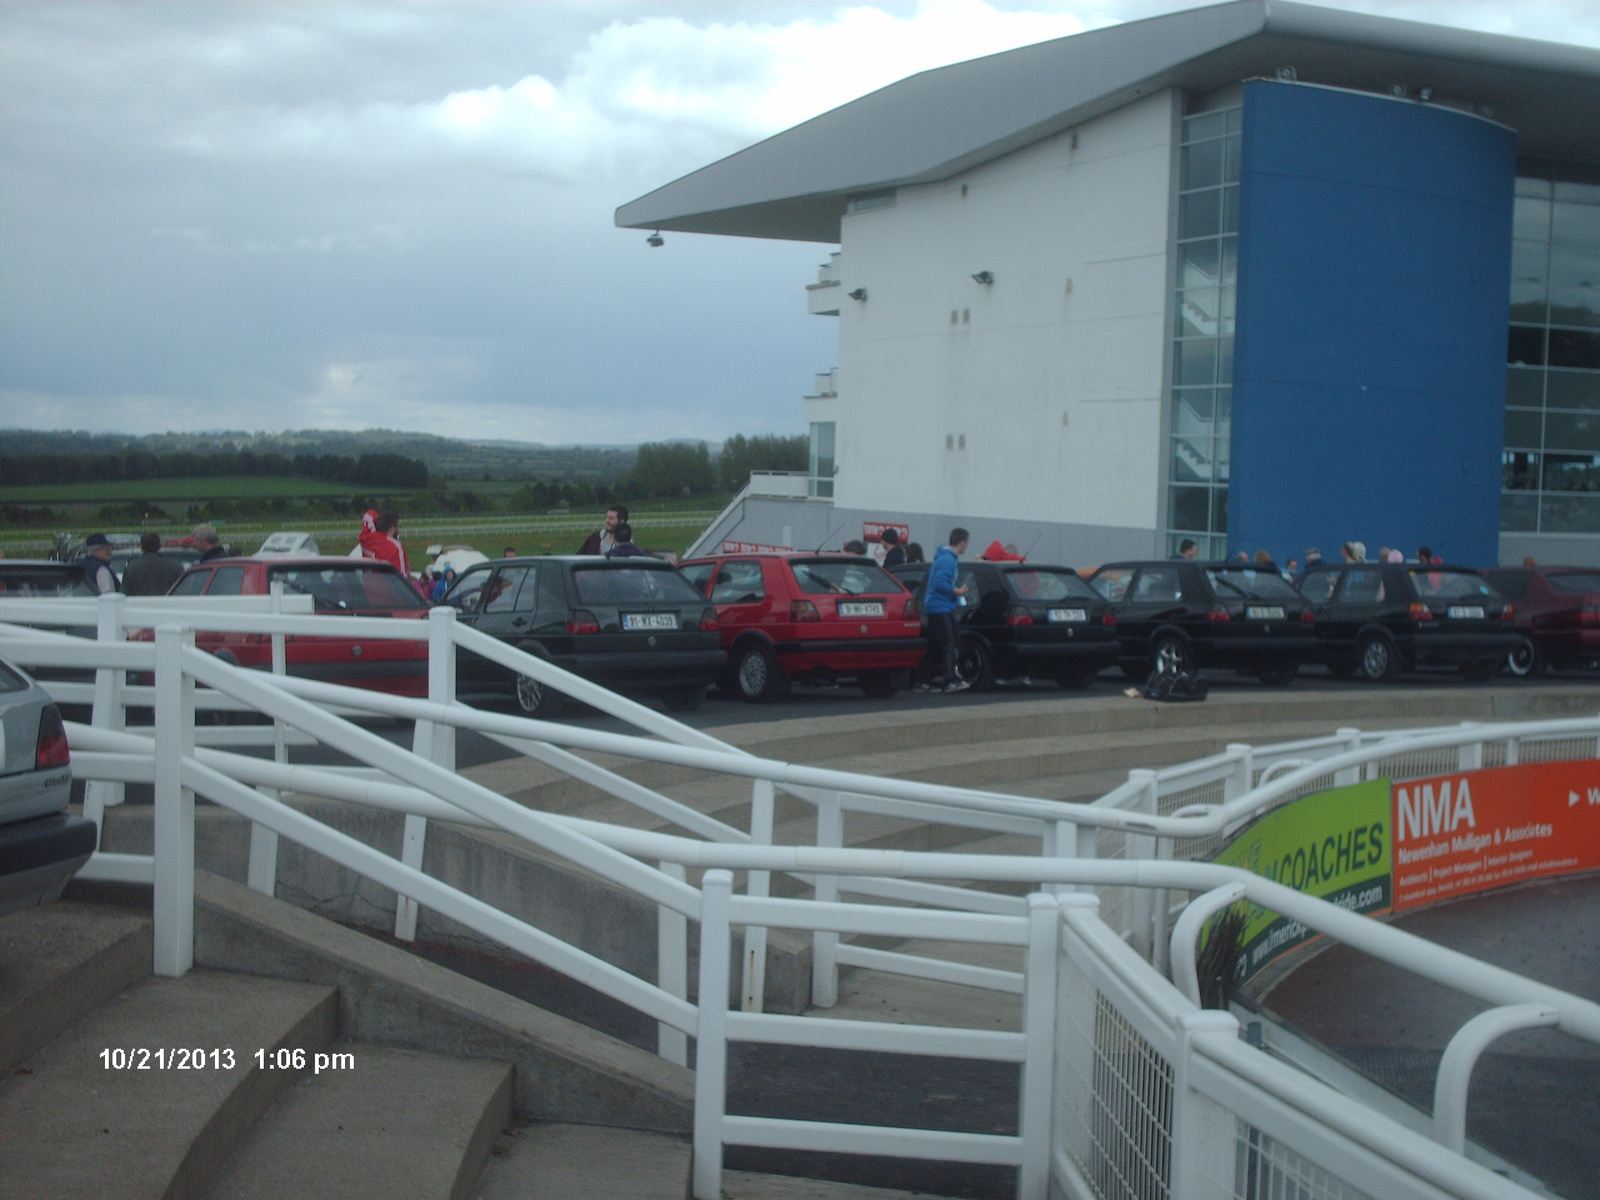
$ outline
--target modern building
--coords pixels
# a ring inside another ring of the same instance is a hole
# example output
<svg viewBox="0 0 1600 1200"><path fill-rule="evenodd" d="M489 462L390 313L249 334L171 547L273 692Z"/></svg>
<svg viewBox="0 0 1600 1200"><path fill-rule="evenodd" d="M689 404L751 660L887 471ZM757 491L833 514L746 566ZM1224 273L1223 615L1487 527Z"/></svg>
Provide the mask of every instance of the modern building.
<svg viewBox="0 0 1600 1200"><path fill-rule="evenodd" d="M1349 539L1478 564L1536 559L1600 564L1600 51L1265 0L1241 0L1079 34L918 74L787 130L619 208L620 227L809 241L836 246L807 292L810 311L839 319L838 361L804 400L813 440L809 479L757 480L701 541L834 547L870 522L902 522L921 543L940 541L952 523L1074 565L1168 552L1192 536L1208 555L1267 549L1281 561L1314 546L1330 557Z"/></svg>

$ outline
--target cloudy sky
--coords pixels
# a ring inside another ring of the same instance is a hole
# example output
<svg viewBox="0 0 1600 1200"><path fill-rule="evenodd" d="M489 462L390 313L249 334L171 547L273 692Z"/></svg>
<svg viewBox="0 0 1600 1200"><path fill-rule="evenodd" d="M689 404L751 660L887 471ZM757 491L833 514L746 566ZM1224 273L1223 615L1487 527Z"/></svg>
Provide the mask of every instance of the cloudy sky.
<svg viewBox="0 0 1600 1200"><path fill-rule="evenodd" d="M0 426L125 431L386 427L472 437L599 443L796 430L811 375L834 365L835 322L805 315L803 293L827 247L673 234L659 251L611 223L615 206L758 139L920 69L1191 5L1179 0L888 0L867 4L722 0L319 3L10 0L0 6ZM1332 0L1347 8L1600 46L1600 3Z"/></svg>

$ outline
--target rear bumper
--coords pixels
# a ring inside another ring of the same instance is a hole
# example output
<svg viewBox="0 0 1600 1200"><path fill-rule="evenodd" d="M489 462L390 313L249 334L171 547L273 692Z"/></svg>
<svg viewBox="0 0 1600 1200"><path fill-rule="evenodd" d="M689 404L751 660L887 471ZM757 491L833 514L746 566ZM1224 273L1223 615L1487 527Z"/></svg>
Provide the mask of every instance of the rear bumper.
<svg viewBox="0 0 1600 1200"><path fill-rule="evenodd" d="M619 691L650 692L709 686L716 681L726 665L726 653L721 648L705 650L608 653L556 656L551 660L554 664L587 680ZM512 678L508 671L506 677L509 685Z"/></svg>
<svg viewBox="0 0 1600 1200"><path fill-rule="evenodd" d="M997 661L1003 665L1006 659L1012 659L1028 673L1046 675L1061 667L1078 667L1096 664L1102 667L1110 666L1121 657L1121 645L1114 637L1092 641L1080 641L998 644L994 646Z"/></svg>
<svg viewBox="0 0 1600 1200"><path fill-rule="evenodd" d="M1205 664L1229 665L1239 662L1287 661L1306 662L1320 658L1320 647L1316 636L1309 632L1287 636L1266 635L1253 637L1217 637L1199 648Z"/></svg>
<svg viewBox="0 0 1600 1200"><path fill-rule="evenodd" d="M1516 643L1515 633L1506 632L1414 634L1405 639L1404 649L1414 664L1440 664L1453 665L1490 660L1507 655Z"/></svg>
<svg viewBox="0 0 1600 1200"><path fill-rule="evenodd" d="M62 812L0 827L0 914L48 903L58 896L68 880L81 868L95 850L98 832L93 822Z"/></svg>
<svg viewBox="0 0 1600 1200"><path fill-rule="evenodd" d="M844 673L853 671L912 668L920 662L926 651L926 641L920 637L863 638L852 639L818 639L776 643L774 649L784 673L790 675L821 669Z"/></svg>

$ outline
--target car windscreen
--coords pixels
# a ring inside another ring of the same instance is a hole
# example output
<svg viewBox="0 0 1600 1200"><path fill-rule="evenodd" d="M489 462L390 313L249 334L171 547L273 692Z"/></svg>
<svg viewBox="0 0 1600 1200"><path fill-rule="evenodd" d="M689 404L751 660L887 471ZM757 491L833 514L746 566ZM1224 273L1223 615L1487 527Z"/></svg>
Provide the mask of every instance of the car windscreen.
<svg viewBox="0 0 1600 1200"><path fill-rule="evenodd" d="M580 604L611 607L638 604L670 604L705 603L705 598L671 567L654 568L634 567L580 567L573 570L573 577Z"/></svg>
<svg viewBox="0 0 1600 1200"><path fill-rule="evenodd" d="M89 587L83 571L75 568L53 569L6 568L0 571L0 594L18 597L43 597L90 596L95 594Z"/></svg>
<svg viewBox="0 0 1600 1200"><path fill-rule="evenodd" d="M1240 599L1285 601L1297 601L1302 598L1282 576L1272 571L1249 569L1206 569L1207 579L1220 600Z"/></svg>
<svg viewBox="0 0 1600 1200"><path fill-rule="evenodd" d="M1063 600L1100 600L1100 595L1075 573L1065 570L1028 569L1004 571L1003 577L1009 590L1015 598L1025 601L1051 602Z"/></svg>
<svg viewBox="0 0 1600 1200"><path fill-rule="evenodd" d="M902 586L880 567L869 561L839 560L799 560L790 564L799 587L804 593L826 595L897 594L902 592Z"/></svg>
<svg viewBox="0 0 1600 1200"><path fill-rule="evenodd" d="M1482 577L1470 572L1417 568L1410 571L1413 584L1421 598L1425 600L1478 599L1499 599L1498 595Z"/></svg>
<svg viewBox="0 0 1600 1200"><path fill-rule="evenodd" d="M1560 593L1577 594L1600 593L1600 573L1586 572L1547 573L1546 580L1551 588Z"/></svg>
<svg viewBox="0 0 1600 1200"><path fill-rule="evenodd" d="M417 591L396 573L354 566L274 567L269 572L269 580L282 580L285 594L303 594L312 596L315 610L321 612L352 612L403 609L420 609L428 607Z"/></svg>

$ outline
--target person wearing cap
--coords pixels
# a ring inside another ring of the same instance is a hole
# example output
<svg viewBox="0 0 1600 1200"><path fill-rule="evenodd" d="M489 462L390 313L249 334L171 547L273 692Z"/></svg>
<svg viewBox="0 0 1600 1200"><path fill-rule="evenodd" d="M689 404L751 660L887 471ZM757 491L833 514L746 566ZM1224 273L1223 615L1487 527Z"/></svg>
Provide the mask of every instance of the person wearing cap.
<svg viewBox="0 0 1600 1200"><path fill-rule="evenodd" d="M80 564L84 572L86 582L95 595L113 593L118 590L117 580L109 565L112 555L112 549L108 538L102 533L95 533L88 536L85 542L85 555Z"/></svg>
<svg viewBox="0 0 1600 1200"><path fill-rule="evenodd" d="M886 548L881 566L891 568L903 564L906 560L906 552L900 544L899 532L894 527L886 527L880 535L880 544Z"/></svg>
<svg viewBox="0 0 1600 1200"><path fill-rule="evenodd" d="M222 545L215 527L209 523L200 523L193 528L192 539L195 549L201 552L200 563L227 556L227 551Z"/></svg>

